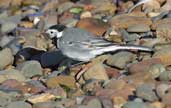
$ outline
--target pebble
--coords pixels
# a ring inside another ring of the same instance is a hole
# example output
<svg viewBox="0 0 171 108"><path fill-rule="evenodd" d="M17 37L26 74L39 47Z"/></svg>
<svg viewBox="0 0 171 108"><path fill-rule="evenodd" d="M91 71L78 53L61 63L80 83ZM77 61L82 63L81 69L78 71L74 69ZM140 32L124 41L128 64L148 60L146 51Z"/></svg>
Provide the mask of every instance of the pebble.
<svg viewBox="0 0 171 108"><path fill-rule="evenodd" d="M8 43L14 39L14 37L10 36L3 36L0 41L0 46L3 47L7 45Z"/></svg>
<svg viewBox="0 0 171 108"><path fill-rule="evenodd" d="M134 32L139 33L146 32L150 31L150 27L144 24L136 24L138 25L129 26L127 30L129 32Z"/></svg>
<svg viewBox="0 0 171 108"><path fill-rule="evenodd" d="M159 9L163 12L166 11L170 11L171 9L170 4L171 6L171 2L168 0L166 0L166 3Z"/></svg>
<svg viewBox="0 0 171 108"><path fill-rule="evenodd" d="M6 48L0 51L0 61L1 59L0 66L0 70L4 69L5 67L12 64L14 59L14 58L10 49L8 48Z"/></svg>
<svg viewBox="0 0 171 108"><path fill-rule="evenodd" d="M152 86L149 84L142 84L144 85L140 85L136 90L136 96L137 96L143 99L148 101L153 102L157 100L158 100L158 98L153 90L154 90L153 86Z"/></svg>
<svg viewBox="0 0 171 108"><path fill-rule="evenodd" d="M0 105L1 107L5 107L7 104L11 103L11 99L8 97L3 97L0 95L1 96L0 99Z"/></svg>
<svg viewBox="0 0 171 108"><path fill-rule="evenodd" d="M93 99L89 101L87 106L90 108L102 108L102 105L99 99Z"/></svg>
<svg viewBox="0 0 171 108"><path fill-rule="evenodd" d="M42 75L43 73L42 74L42 69L40 63L36 61L32 60L33 61L27 61L22 63L18 65L17 64L17 69L21 71L23 75L27 78L29 78L33 77L37 75Z"/></svg>
<svg viewBox="0 0 171 108"><path fill-rule="evenodd" d="M91 4L96 8L92 10L92 13L97 13L95 14L101 13L105 13L109 15L113 15L115 13L116 9L116 8L115 4L111 3L109 2L111 1L105 0L92 0L91 3Z"/></svg>
<svg viewBox="0 0 171 108"><path fill-rule="evenodd" d="M93 99L91 99L88 103L87 105L81 105L77 108L102 108L102 105L99 99L95 98Z"/></svg>
<svg viewBox="0 0 171 108"><path fill-rule="evenodd" d="M163 18L165 19L158 20L153 23L151 27L152 30L157 30L155 29L161 25L163 25L167 24L165 25L171 24L171 18Z"/></svg>
<svg viewBox="0 0 171 108"><path fill-rule="evenodd" d="M109 79L107 75L106 71L103 65L104 64L99 63L94 65L88 70L86 70L88 71L84 73L84 76L85 80L93 79L104 80L108 80Z"/></svg>
<svg viewBox="0 0 171 108"><path fill-rule="evenodd" d="M75 82L75 78L71 76L55 76L53 77L52 77L48 79L47 78L46 84L49 88L53 88L58 87L61 85L67 86L67 87L71 88L75 88L76 87Z"/></svg>
<svg viewBox="0 0 171 108"><path fill-rule="evenodd" d="M161 73L159 77L160 80L163 81L170 81L171 79L171 71L166 71L162 73Z"/></svg>
<svg viewBox="0 0 171 108"><path fill-rule="evenodd" d="M126 86L126 82L124 80L120 79L121 80L111 79L105 86L105 88L117 90L121 90Z"/></svg>
<svg viewBox="0 0 171 108"><path fill-rule="evenodd" d="M49 101L51 102L43 102L35 103L33 106L33 108L55 108L55 102Z"/></svg>
<svg viewBox="0 0 171 108"><path fill-rule="evenodd" d="M151 19L143 17L138 17L132 16L128 14L121 14L123 15L118 15L113 17L110 21L110 24L115 27L118 28L122 28L127 29L128 27L140 24L143 24L147 26L150 26L152 23Z"/></svg>
<svg viewBox="0 0 171 108"><path fill-rule="evenodd" d="M171 105L171 100L170 102L171 98L171 93L169 93L165 94L163 97L162 95L162 99L161 99L163 103L167 105Z"/></svg>
<svg viewBox="0 0 171 108"><path fill-rule="evenodd" d="M41 94L33 95L29 97L28 97L27 101L33 104L43 102L47 102L53 99L55 99L55 95L54 95L50 93L43 93Z"/></svg>
<svg viewBox="0 0 171 108"><path fill-rule="evenodd" d="M154 64L150 66L148 72L151 74L152 78L157 78L162 74L164 74L162 73L166 71L166 70L164 66L160 64Z"/></svg>
<svg viewBox="0 0 171 108"><path fill-rule="evenodd" d="M30 104L23 101L15 101L17 102L12 102L5 107L7 108L32 108L32 106Z"/></svg>
<svg viewBox="0 0 171 108"><path fill-rule="evenodd" d="M79 108L161 108L170 108L171 92L170 85L171 75L170 43L171 41L170 34L171 15L170 8L171 0L147 0L147 3L137 7L133 12L127 14L127 10L136 3L136 0L133 1L111 0L31 0L0 0L0 32L1 30L0 44L0 107L5 108ZM92 66L84 72L80 72L84 65L81 64L77 65L78 62L72 60L62 55L61 51L57 50L53 44L54 42L46 37L44 31L50 26L55 24L63 24L69 27L76 27L84 29L91 33L104 38L112 42L117 42L120 44L135 44L147 46L154 48L154 53L138 52L129 52L125 51L109 54L105 54L92 60ZM63 69L67 64L71 64L71 70Z"/></svg>
<svg viewBox="0 0 171 108"><path fill-rule="evenodd" d="M153 108L148 105L148 104L141 102L128 102L122 106L124 107L122 108Z"/></svg>
<svg viewBox="0 0 171 108"><path fill-rule="evenodd" d="M171 48L169 45L168 47L162 48L158 50L154 53L153 58L157 58L161 60L161 63L165 66L167 66L171 64L171 58L170 60L171 55L171 51L170 48Z"/></svg>
<svg viewBox="0 0 171 108"><path fill-rule="evenodd" d="M81 19L87 18L91 18L92 17L92 13L88 11L84 11L86 12L82 12L80 16Z"/></svg>
<svg viewBox="0 0 171 108"><path fill-rule="evenodd" d="M167 94L168 89L170 89L171 87L169 84L162 83L160 84L156 87L156 91L157 95L161 98L166 94Z"/></svg>
<svg viewBox="0 0 171 108"><path fill-rule="evenodd" d="M136 34L130 34L124 29L122 29L120 30L122 38L125 42L132 42L133 41L134 42L137 38L138 40L138 35Z"/></svg>
<svg viewBox="0 0 171 108"><path fill-rule="evenodd" d="M111 100L109 99L102 98L101 100L102 104L103 107L104 105L104 108L113 108L113 105Z"/></svg>
<svg viewBox="0 0 171 108"><path fill-rule="evenodd" d="M156 64L162 64L160 59L156 58L151 58L153 59L144 60L140 62L131 64L129 67L129 72L134 73L138 73L147 72L151 65Z"/></svg>
<svg viewBox="0 0 171 108"><path fill-rule="evenodd" d="M123 69L126 67L127 63L131 62L132 61L136 58L134 54L130 52L122 51L123 52L119 52L109 57L106 62L108 65L113 66L118 68Z"/></svg>
<svg viewBox="0 0 171 108"><path fill-rule="evenodd" d="M170 28L171 30L171 25L169 24L162 24L158 26L156 30L157 37L159 38L163 38L168 41L170 41L171 39L170 34L171 36Z"/></svg>
<svg viewBox="0 0 171 108"><path fill-rule="evenodd" d="M107 28L110 26L108 24L99 19L91 18L85 18L80 20L77 22L77 23L76 27L84 29L98 36L102 36L107 30Z"/></svg>
<svg viewBox="0 0 171 108"><path fill-rule="evenodd" d="M7 22L3 24L2 24L1 28L1 32L4 33L10 32L16 28L17 26L17 24L12 22Z"/></svg>
<svg viewBox="0 0 171 108"><path fill-rule="evenodd" d="M25 77L24 77L22 73L21 75L21 72L17 70L13 69L9 69L1 71L0 72L0 83L1 83L6 80L9 79L14 79L18 81L22 81L21 82L25 81Z"/></svg>
<svg viewBox="0 0 171 108"><path fill-rule="evenodd" d="M69 9L75 5L71 2L65 2L61 4L58 6L58 14L61 14Z"/></svg>

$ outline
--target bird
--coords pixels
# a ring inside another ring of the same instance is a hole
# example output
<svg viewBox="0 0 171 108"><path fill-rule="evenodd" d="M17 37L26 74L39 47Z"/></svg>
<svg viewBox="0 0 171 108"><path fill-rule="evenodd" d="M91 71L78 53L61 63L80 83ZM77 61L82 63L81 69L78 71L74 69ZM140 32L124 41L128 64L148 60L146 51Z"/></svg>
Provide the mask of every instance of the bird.
<svg viewBox="0 0 171 108"><path fill-rule="evenodd" d="M85 62L89 62L90 61L94 58L103 54L113 52L120 50L138 50L148 52L153 52L154 50L153 48L144 46L137 45L123 44L115 43L107 40L102 37L96 36L93 34L84 29L73 27L69 27L69 28L63 25L58 24L50 27L46 30L45 31L46 35L47 33L51 39L55 40L56 44L56 45L61 52L66 56L74 60Z"/></svg>

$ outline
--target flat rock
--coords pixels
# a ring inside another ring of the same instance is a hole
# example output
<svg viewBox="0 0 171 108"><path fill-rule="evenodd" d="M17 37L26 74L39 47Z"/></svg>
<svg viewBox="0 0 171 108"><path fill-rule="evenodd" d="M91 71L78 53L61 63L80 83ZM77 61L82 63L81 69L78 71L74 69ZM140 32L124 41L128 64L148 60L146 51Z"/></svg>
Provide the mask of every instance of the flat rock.
<svg viewBox="0 0 171 108"><path fill-rule="evenodd" d="M7 108L32 108L32 106L30 104L23 101L15 101L17 102L12 102L5 107Z"/></svg>
<svg viewBox="0 0 171 108"><path fill-rule="evenodd" d="M104 64L99 63L94 65L86 72L85 72L84 76L85 80L94 79L104 80L108 80L108 77L105 69L103 65Z"/></svg>
<svg viewBox="0 0 171 108"><path fill-rule="evenodd" d="M167 47L165 47L158 50L154 53L153 58L157 58L161 60L161 63L165 66L171 65L171 49L170 51L171 47L169 46Z"/></svg>
<svg viewBox="0 0 171 108"><path fill-rule="evenodd" d="M171 33L170 28L171 30L171 25L169 24L162 24L158 26L156 30L157 37L159 38L163 38L168 41L171 41Z"/></svg>
<svg viewBox="0 0 171 108"><path fill-rule="evenodd" d="M71 88L75 88L76 87L75 82L75 78L71 76L54 76L56 77L52 77L48 79L47 78L46 84L49 88L53 88L58 87L61 85L63 85Z"/></svg>
<svg viewBox="0 0 171 108"><path fill-rule="evenodd" d="M148 105L148 104L141 102L128 102L122 106L124 107L122 108L153 108Z"/></svg>
<svg viewBox="0 0 171 108"><path fill-rule="evenodd" d="M30 78L37 75L42 75L43 73L42 74L42 69L40 63L36 61L32 60L33 61L28 61L24 62L21 64L17 65L17 69L21 71L22 73L23 71L23 75L28 78Z"/></svg>
<svg viewBox="0 0 171 108"><path fill-rule="evenodd" d="M13 69L8 69L6 70L0 71L0 83L1 83L6 80L9 79L14 79L18 81L22 81L21 82L25 81L25 77L22 75L20 71Z"/></svg>
<svg viewBox="0 0 171 108"><path fill-rule="evenodd" d="M79 28L81 28L93 33L94 34L98 36L102 36L106 31L109 26L108 24L99 19L89 18L85 18L83 19L82 19L78 21L76 26Z"/></svg>
<svg viewBox="0 0 171 108"><path fill-rule="evenodd" d="M139 24L137 25L129 26L127 30L129 32L136 32L137 33L146 32L150 31L150 27L144 24Z"/></svg>
<svg viewBox="0 0 171 108"><path fill-rule="evenodd" d="M165 19L158 20L154 22L153 23L151 27L151 29L156 30L158 26L159 27L161 25L166 25L171 24L171 18L163 18Z"/></svg>
<svg viewBox="0 0 171 108"><path fill-rule="evenodd" d="M149 84L142 84L144 85L140 85L136 90L136 96L137 96L143 99L148 101L153 102L157 100L158 100L158 98L153 90L154 88Z"/></svg>
<svg viewBox="0 0 171 108"><path fill-rule="evenodd" d="M105 0L91 0L91 4L96 8L92 10L92 13L105 13L111 15L113 15L115 13L116 9L116 5L115 4L110 2L111 1Z"/></svg>
<svg viewBox="0 0 171 108"><path fill-rule="evenodd" d="M119 52L113 55L108 58L106 63L111 66L114 66L120 68L120 69L124 69L126 67L127 63L128 63L134 60L135 59L135 55L134 54L130 52L122 51L123 52Z"/></svg>
<svg viewBox="0 0 171 108"><path fill-rule="evenodd" d="M114 17L110 20L110 24L115 27L119 28L123 28L127 29L128 27L140 24L145 24L143 25L150 26L152 23L152 21L148 18L143 17L131 16L128 14L120 14L122 15L118 15Z"/></svg>
<svg viewBox="0 0 171 108"><path fill-rule="evenodd" d="M130 65L129 70L129 72L134 73L136 73L147 72L151 65L156 64L161 64L161 60L158 58L154 58L146 60L136 63L132 63L134 64Z"/></svg>
<svg viewBox="0 0 171 108"><path fill-rule="evenodd" d="M33 108L55 108L55 102L50 102L52 101L48 102L43 102L35 103L33 106Z"/></svg>
<svg viewBox="0 0 171 108"><path fill-rule="evenodd" d="M2 24L1 28L1 32L4 33L9 32L16 28L17 26L17 24L13 22L7 22L3 24Z"/></svg>
<svg viewBox="0 0 171 108"><path fill-rule="evenodd" d="M14 58L10 49L8 48L6 48L0 51L0 58L1 62L0 63L0 70L4 69L5 67L13 63Z"/></svg>
<svg viewBox="0 0 171 108"><path fill-rule="evenodd" d="M147 72L150 73L152 78L154 78L154 79L159 77L162 73L166 71L165 67L163 65L159 64L154 64L150 66Z"/></svg>
<svg viewBox="0 0 171 108"><path fill-rule="evenodd" d="M167 105L171 105L171 93L167 93L169 94L165 94L162 98L162 102Z"/></svg>

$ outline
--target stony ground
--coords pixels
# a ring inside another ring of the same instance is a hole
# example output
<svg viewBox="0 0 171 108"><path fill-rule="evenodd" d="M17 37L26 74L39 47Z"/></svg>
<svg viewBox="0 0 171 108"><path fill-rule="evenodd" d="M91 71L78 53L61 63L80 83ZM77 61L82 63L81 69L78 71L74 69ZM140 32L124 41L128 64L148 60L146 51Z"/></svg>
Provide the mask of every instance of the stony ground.
<svg viewBox="0 0 171 108"><path fill-rule="evenodd" d="M131 8L139 1L133 0L69 0L0 0L0 84L0 108L171 108L171 22L171 0L148 0L143 4L135 8ZM55 24L62 24L71 27L76 27L84 29L92 33L97 36L101 36L110 41L122 44L131 44L151 47L155 49L153 53L141 52L133 50L131 51L120 51L109 54L106 54L93 59L90 68L83 73L79 70L84 70L85 65L81 64L71 68L68 70L66 66L69 59L63 56L56 48L52 41L44 34L44 30Z"/></svg>

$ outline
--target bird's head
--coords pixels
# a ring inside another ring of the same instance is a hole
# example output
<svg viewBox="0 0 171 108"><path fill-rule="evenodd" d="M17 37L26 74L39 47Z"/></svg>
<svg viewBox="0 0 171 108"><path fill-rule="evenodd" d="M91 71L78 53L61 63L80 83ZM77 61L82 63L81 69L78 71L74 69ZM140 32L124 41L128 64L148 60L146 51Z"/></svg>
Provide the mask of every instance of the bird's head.
<svg viewBox="0 0 171 108"><path fill-rule="evenodd" d="M45 29L45 33L49 35L48 36L52 39L56 38L57 39L61 37L62 37L63 32L67 27L66 26L57 24L57 25L50 26L46 31Z"/></svg>
<svg viewBox="0 0 171 108"><path fill-rule="evenodd" d="M66 26L57 24L57 25L50 26L49 28L45 30L45 32L52 41L52 42L57 48L57 40L62 37L63 33L63 32L67 27Z"/></svg>

